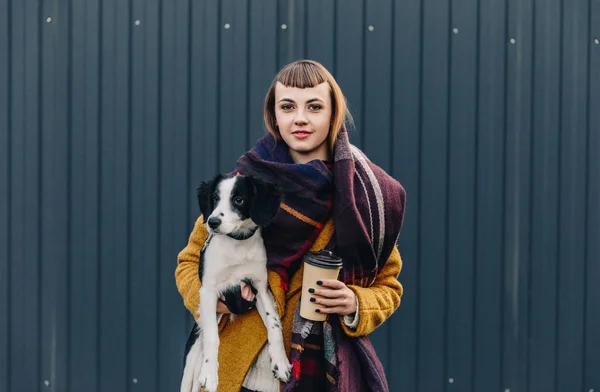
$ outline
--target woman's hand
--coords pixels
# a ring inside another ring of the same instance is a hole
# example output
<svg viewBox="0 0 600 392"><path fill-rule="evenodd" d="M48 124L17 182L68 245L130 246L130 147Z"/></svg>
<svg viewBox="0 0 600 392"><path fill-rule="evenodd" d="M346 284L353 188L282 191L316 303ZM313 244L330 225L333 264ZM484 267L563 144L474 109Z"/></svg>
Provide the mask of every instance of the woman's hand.
<svg viewBox="0 0 600 392"><path fill-rule="evenodd" d="M240 284L242 297L246 300L250 302L254 301L255 295L252 290L250 285L245 282L241 282ZM216 309L217 313L230 314L231 312L223 302L217 300L217 307ZM220 300L226 300L222 295Z"/></svg>
<svg viewBox="0 0 600 392"><path fill-rule="evenodd" d="M311 297L310 301L319 305L316 311L322 313L330 314L349 315L353 314L357 311L356 302L356 294L342 282L338 280L331 280L325 279L316 282L316 286L313 288L309 288L309 293L311 293Z"/></svg>

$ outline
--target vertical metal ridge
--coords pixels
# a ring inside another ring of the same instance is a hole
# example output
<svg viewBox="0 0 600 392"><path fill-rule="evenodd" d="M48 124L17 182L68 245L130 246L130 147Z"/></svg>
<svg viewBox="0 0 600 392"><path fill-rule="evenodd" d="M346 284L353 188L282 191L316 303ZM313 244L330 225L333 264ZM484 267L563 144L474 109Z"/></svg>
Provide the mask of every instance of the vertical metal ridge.
<svg viewBox="0 0 600 392"><path fill-rule="evenodd" d="M192 93L191 95L192 87L192 55L193 51L192 38L192 23L193 19L192 4L192 0L187 0L188 16L187 34L188 38L187 47L187 86L186 95L187 99L186 112L186 126L187 130L186 135L186 142L187 146L186 153L186 183L189 187L191 183L191 169L192 161L191 157L192 151L192 114ZM184 232L189 228L188 221L191 216L191 204L188 200L186 211L186 215L187 219L183 222L185 225Z"/></svg>
<svg viewBox="0 0 600 392"><path fill-rule="evenodd" d="M66 391L70 391L71 356L71 348L72 344L71 337L71 320L72 314L71 303L72 283L71 274L73 259L73 254L71 245L72 241L72 186L73 147L72 144L73 120L72 122L73 102L72 84L73 74L73 12L73 0L69 0L66 5L67 9L67 14L65 30L67 37L67 56L66 60L67 66L67 89L66 93L67 103L67 117L66 121L67 129L67 150L66 191L67 203L66 210L67 216L66 241L66 287L66 328L65 357L66 361L65 372L65 385Z"/></svg>
<svg viewBox="0 0 600 392"><path fill-rule="evenodd" d="M424 80L423 73L424 51L423 37L424 35L424 1L419 1L420 10L419 35L419 91L418 126L419 130L418 135L418 191L419 199L422 195L423 186L422 181L422 177L423 123L423 90ZM417 292L416 299L416 338L414 358L415 362L415 390L419 391L420 378L419 377L420 366L419 355L421 331L420 327L421 305L421 298ZM419 286L421 279L421 227L422 203L417 203L417 222L416 224L417 228L416 273L416 278L415 280Z"/></svg>
<svg viewBox="0 0 600 392"><path fill-rule="evenodd" d="M188 12L188 19L187 34L188 38L187 47L187 89L186 94L187 98L186 113L186 142L187 146L186 153L186 187L189 192L189 188L192 183L192 133L192 70L193 46L192 44L193 4L192 0L188 0L187 4ZM188 195L186 206L186 218L182 223L185 225L183 231L185 232L189 230L189 226L188 222L192 217L192 211L190 198L194 199L191 191ZM182 312L182 325L184 333L187 328L186 324L188 312L184 305ZM192 220L192 228L195 222ZM159 280L158 275L157 276L157 280Z"/></svg>
<svg viewBox="0 0 600 392"><path fill-rule="evenodd" d="M246 150L250 148L250 136L252 127L248 126L250 117L250 94L251 84L250 82L251 78L250 74L251 62L250 50L251 46L251 20L252 22L251 13L251 8L250 4L251 0L247 0L246 5L246 67L245 72L246 78L245 101L246 110L245 111L245 124L248 124L245 128L245 148ZM277 19L278 15L276 14L276 26L277 24ZM277 45L275 45L275 50L277 50Z"/></svg>
<svg viewBox="0 0 600 392"><path fill-rule="evenodd" d="M390 43L390 73L391 77L390 84L390 111L389 115L390 135L389 148L390 152L389 157L389 174L394 178L394 125L395 87L395 27L395 0L391 0L391 28L390 32L391 36ZM393 337L391 325L387 329L387 340L389 345L393 341ZM387 357L386 362L391 368L392 362L392 354L393 350L387 350ZM336 2L336 7L334 10L334 15L337 15L337 0ZM334 29L334 43L337 42L335 36L336 29ZM334 64L336 63L334 55Z"/></svg>
<svg viewBox="0 0 600 392"><path fill-rule="evenodd" d="M395 145L394 130L394 118L395 96L395 32L396 2L395 0L391 0L391 27L390 32L391 36L390 43L390 87L390 105L389 122L391 130L390 131L389 152L390 162L389 160L390 175L394 178L394 151ZM337 8L334 12L334 15L337 15ZM335 36L335 29L334 31L334 38ZM389 360L388 363L392 363Z"/></svg>
<svg viewBox="0 0 600 392"><path fill-rule="evenodd" d="M507 169L508 141L508 59L509 55L506 44L506 39L509 34L509 0L504 0L504 33L503 37L504 47L504 75L503 98L503 139L502 156L503 160L502 165L503 174L502 183L502 193L503 197L502 210L502 221L501 242L502 246L500 259L504 264L506 260L507 238L506 237L507 220L507 195L508 171ZM500 347L501 353L500 366L500 380L503 385L502 387L509 390L514 386L506 385L505 374L505 363L506 357L505 342L505 327L506 323L502 322L500 326ZM502 319L505 319L506 304L504 292L506 284L506 264L503 265L501 276L501 292L500 299L501 307L500 314ZM477 66L477 83L479 88L479 75L480 71L479 64L479 57L478 55ZM478 155L478 149L476 148L476 155ZM479 34L479 23L478 25L478 36ZM477 94L479 94L479 89L477 89ZM476 237L477 232L473 233ZM478 143L477 137L475 142Z"/></svg>
<svg viewBox="0 0 600 392"><path fill-rule="evenodd" d="M559 318L561 287L560 273L561 267L560 259L561 243L561 216L562 206L560 194L562 185L562 161L563 147L561 146L563 127L563 83L564 79L563 64L564 52L563 54L564 40L564 0L560 0L559 45L559 75L558 98L558 107L557 156L557 185L556 189L557 195L556 218L556 240L555 251L556 259L555 282L556 294L554 308L555 313L554 318L555 327L554 340L554 362L553 389L556 392L558 383L559 341L560 327Z"/></svg>
<svg viewBox="0 0 600 392"><path fill-rule="evenodd" d="M366 16L367 8L366 4L368 0L363 0L362 5L362 28L361 33L362 37L361 48L361 78L360 82L361 86L361 95L363 99L361 99L360 120L360 128L359 133L360 149L365 150L365 124L366 122L365 117L366 99L364 99L365 94L366 78L366 33L364 28L367 20Z"/></svg>
<svg viewBox="0 0 600 392"><path fill-rule="evenodd" d="M528 215L529 221L529 230L531 233L533 226L533 202L534 204L533 193L534 189L533 185L534 165L535 125L536 121L535 114L535 71L536 59L535 55L536 41L536 0L532 0L531 45L531 68L530 91L530 111L531 115L530 126L529 167L530 171L529 192L529 211ZM533 249L532 242L532 238L529 238L528 245L528 258L527 295L527 336L525 341L528 342L531 335L531 312L529 311L532 307L532 297L531 293L532 279L532 255ZM531 350L527 346L526 365L526 386L529 390L530 378L530 370Z"/></svg>
<svg viewBox="0 0 600 392"><path fill-rule="evenodd" d="M217 35L217 44L216 42L217 53L216 79L219 87L221 84L221 76L222 54L221 29L219 27L222 22L222 0L217 0L218 3L217 8L217 21L216 25ZM217 117L216 125L217 129L216 136L216 166L217 170L221 170L220 166L221 156L221 127L219 119L220 119L221 101L221 88L216 88L216 103L215 114Z"/></svg>
<svg viewBox="0 0 600 392"><path fill-rule="evenodd" d="M448 290L449 282L449 276L448 272L449 262L449 252L450 200L450 185L451 147L450 149L452 128L451 123L452 119L451 94L453 82L452 75L452 61L453 55L452 51L453 47L452 36L448 31L452 25L453 19L453 0L448 0L448 10L446 30L447 37L446 76L447 83L446 88L446 144L445 148L446 156L445 179L445 196L444 205L445 209L444 224L445 228L444 233L444 286L443 290L444 294L443 321L443 357L442 362L444 379L442 382L444 392L448 390L448 383L444 381L448 378L448 318L449 296Z"/></svg>
<svg viewBox="0 0 600 392"><path fill-rule="evenodd" d="M303 50L302 59L306 59L308 55L308 28L307 24L308 14L308 1L311 1L309 0L303 0L303 34ZM296 56L294 56L294 60L296 60Z"/></svg>
<svg viewBox="0 0 600 392"><path fill-rule="evenodd" d="M102 260L103 254L102 239L103 241L102 228L103 219L102 208L103 182L102 183L103 168L102 170L103 162L102 150L103 138L102 132L103 122L103 102L102 98L103 92L103 82L102 78L103 72L103 33L104 29L103 2L99 0L97 4L98 26L98 59L97 82L97 104L98 122L97 126L98 132L97 156L98 162L96 175L98 184L97 196L96 217L98 228L96 235L97 246L96 263L97 267L96 284L96 295L97 301L96 316L96 320L101 320L102 298ZM101 390L101 345L101 332L99 329L96 338L96 369L97 381L96 390Z"/></svg>
<svg viewBox="0 0 600 392"><path fill-rule="evenodd" d="M158 0L158 7L159 11L157 16L158 22L158 66L157 123L157 132L156 136L157 146L157 206L158 210L156 215L157 219L156 241L155 242L156 249L155 254L156 261L155 265L157 278L156 283L155 301L157 320L161 319L160 295L161 291L160 266L161 248L162 224L161 206L162 200L162 155L161 140L163 127L162 124L162 102L163 61L163 11L164 4L163 0ZM156 363L156 385L161 386L161 361L160 328L156 328L156 344L158 357Z"/></svg>
<svg viewBox="0 0 600 392"><path fill-rule="evenodd" d="M280 37L279 30L277 27L282 20L280 18L280 5L279 1L275 1L275 33L274 37L275 41L275 49L274 47L275 55L274 59L275 63L275 69L277 73L280 65ZM294 28L295 26L289 19L287 23L289 27Z"/></svg>
<svg viewBox="0 0 600 392"><path fill-rule="evenodd" d="M131 371L132 367L131 362L131 304L132 300L131 291L132 237L132 171L132 120L132 44L133 40L132 35L133 0L127 0L127 47L127 118L127 174L126 207L126 237L125 242L127 259L125 269L126 276L125 281L127 282L125 290L126 294L125 309L126 316L125 325L125 343L127 346L125 363L126 387L127 392L131 390L131 383L127 381L131 379Z"/></svg>
<svg viewBox="0 0 600 392"><path fill-rule="evenodd" d="M7 61L7 100L8 104L7 113L7 143L8 147L7 156L7 195L6 193L7 207L7 254L8 258L7 263L7 328L7 355L6 382L9 392L11 389L11 367L12 341L11 337L12 331L10 319L12 311L12 286L10 277L12 273L11 263L12 259L12 232L11 228L12 218L12 199L11 195L12 177L12 112L13 108L12 99L12 60ZM13 26L12 19L12 0L7 0L7 39L8 59L12 59L12 41L13 37L12 30ZM37 363L40 363L39 347ZM40 333L40 328L38 328L38 336ZM41 313L40 307L37 313Z"/></svg>
<svg viewBox="0 0 600 392"><path fill-rule="evenodd" d="M470 367L471 375L469 391L472 391L475 384L476 376L476 359L476 325L477 303L476 299L477 287L477 276L478 270L477 266L478 232L477 228L479 216L478 200L479 194L478 188L479 164L479 131L480 117L479 113L480 91L480 73L481 53L480 49L481 41L481 1L477 1L476 54L475 58L476 64L475 91L475 104L474 119L475 129L473 133L475 138L474 143L474 175L473 198L475 206L473 212L473 239L471 252L473 261L472 277L473 287L472 292L476 295L473 295L471 303L471 362Z"/></svg>
<svg viewBox="0 0 600 392"><path fill-rule="evenodd" d="M333 29L332 27L333 32L332 36L333 43L332 66L332 72L335 78L337 76L337 55L336 57L337 49L336 51L337 45L337 28L338 2L337 0L333 0ZM393 49L392 51L392 57L393 55ZM392 0L392 5L394 1Z"/></svg>
<svg viewBox="0 0 600 392"><path fill-rule="evenodd" d="M43 200L42 196L43 194L43 157L44 153L42 135L43 135L42 118L43 113L42 109L43 99L43 74L42 70L43 44L42 26L38 30L38 49L37 53L38 69L38 93L37 100L38 106L37 110L38 122L37 126L38 138L38 152L40 155L38 161L38 187L39 191L37 201L38 210L37 229L37 250L41 252L44 232L42 228L43 224L42 214ZM38 378L41 373L42 363L41 347L42 337L42 328L41 324L42 316L42 307L38 306L37 311L37 324L36 338L40 345L37 349L36 368L36 374ZM40 256L37 261L37 281L42 282L42 262ZM42 24L42 0L38 0L38 13L36 16L38 23ZM37 300L39 306L42 302L42 289L37 291ZM11 149L9 147L9 178L11 173L10 162L10 153ZM10 198L9 196L9 217L10 215ZM10 278L8 281L10 296ZM8 84L10 94L11 83ZM10 107L8 111L9 117L11 113ZM9 122L9 137L11 127ZM10 253L10 240L8 243ZM10 382L10 376L6 380ZM9 35L9 46L11 39ZM10 7L11 0L8 1ZM9 262L11 257L9 252ZM8 326L10 332L10 322ZM10 392L10 383L8 389Z"/></svg>
<svg viewBox="0 0 600 392"><path fill-rule="evenodd" d="M584 261L583 298L583 316L582 351L581 386L586 389L587 349L587 335L588 331L587 324L588 292L589 259L590 257L588 244L591 242L589 236L589 225L590 185L592 171L590 169L590 163L591 147L590 143L591 127L591 112L590 108L591 92L591 74L590 70L592 65L591 56L592 49L590 44L586 45L587 50L586 91L586 151L585 196L584 233L584 240L585 244L584 253ZM592 0L588 0L588 29L586 37L592 38Z"/></svg>

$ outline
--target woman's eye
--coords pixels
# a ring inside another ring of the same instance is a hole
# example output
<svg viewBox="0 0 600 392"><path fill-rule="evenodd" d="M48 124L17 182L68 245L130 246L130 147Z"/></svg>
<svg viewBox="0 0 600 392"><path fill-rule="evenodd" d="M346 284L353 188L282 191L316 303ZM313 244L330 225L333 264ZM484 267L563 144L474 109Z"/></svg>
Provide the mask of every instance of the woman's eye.
<svg viewBox="0 0 600 392"><path fill-rule="evenodd" d="M319 105L310 105L309 108L311 110L320 110L322 107Z"/></svg>
<svg viewBox="0 0 600 392"><path fill-rule="evenodd" d="M238 205L242 205L244 201L245 200L241 197L238 197L234 198L234 203Z"/></svg>
<svg viewBox="0 0 600 392"><path fill-rule="evenodd" d="M286 104L288 105L283 105L280 107L284 110L290 110L294 107L292 105Z"/></svg>

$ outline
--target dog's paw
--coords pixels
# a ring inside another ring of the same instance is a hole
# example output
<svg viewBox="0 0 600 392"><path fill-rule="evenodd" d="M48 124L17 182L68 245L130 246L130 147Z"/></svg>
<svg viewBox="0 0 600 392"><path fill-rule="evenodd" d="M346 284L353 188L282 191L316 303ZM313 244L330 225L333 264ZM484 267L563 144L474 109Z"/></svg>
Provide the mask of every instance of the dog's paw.
<svg viewBox="0 0 600 392"><path fill-rule="evenodd" d="M283 382L288 382L291 372L291 368L292 366L288 360L284 350L282 354L281 352L271 355L271 370L274 377Z"/></svg>
<svg viewBox="0 0 600 392"><path fill-rule="evenodd" d="M198 383L201 389L207 392L216 392L218 385L218 367L210 363L204 363L200 372L198 379Z"/></svg>

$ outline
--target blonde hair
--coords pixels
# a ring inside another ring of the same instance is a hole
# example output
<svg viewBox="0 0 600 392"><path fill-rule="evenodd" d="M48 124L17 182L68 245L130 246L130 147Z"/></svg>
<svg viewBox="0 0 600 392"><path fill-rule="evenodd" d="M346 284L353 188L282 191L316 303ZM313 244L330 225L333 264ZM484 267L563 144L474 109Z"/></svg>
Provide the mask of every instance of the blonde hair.
<svg viewBox="0 0 600 392"><path fill-rule="evenodd" d="M264 121L269 132L274 136L276 140L282 140L277 128L275 112L275 89L278 82L287 87L304 88L311 88L325 82L329 83L332 108L332 113L328 138L328 144L330 151L333 151L337 136L346 121L353 123L352 117L348 109L346 100L339 86L329 71L321 64L312 60L299 60L285 66L275 77L272 82L265 98L264 113Z"/></svg>

